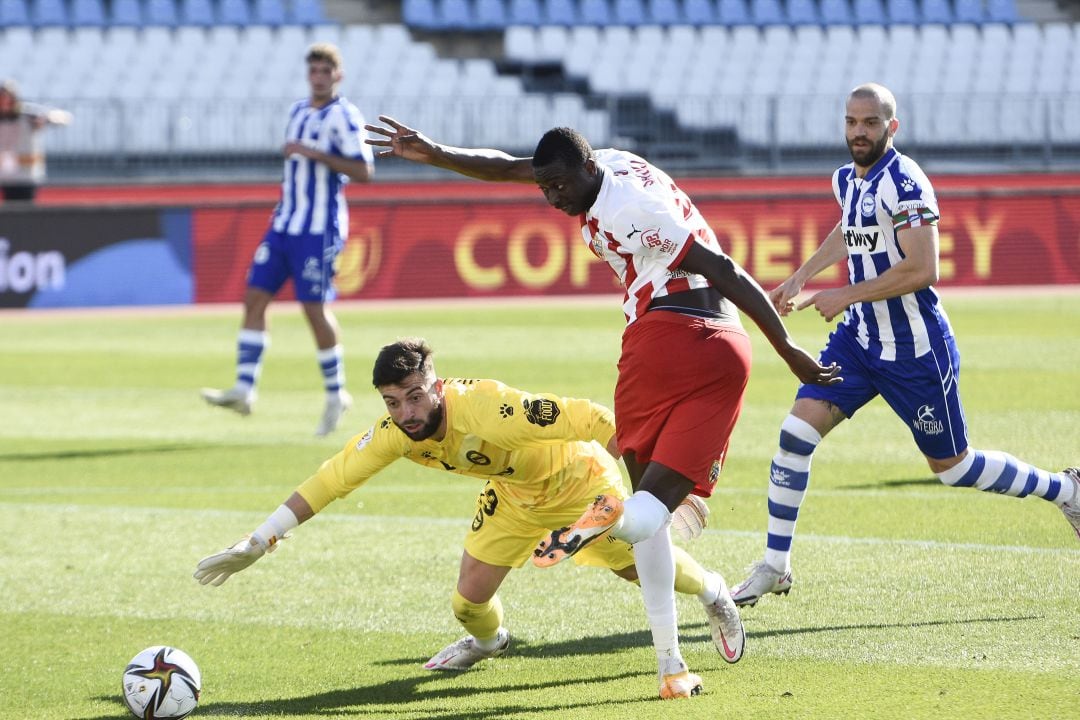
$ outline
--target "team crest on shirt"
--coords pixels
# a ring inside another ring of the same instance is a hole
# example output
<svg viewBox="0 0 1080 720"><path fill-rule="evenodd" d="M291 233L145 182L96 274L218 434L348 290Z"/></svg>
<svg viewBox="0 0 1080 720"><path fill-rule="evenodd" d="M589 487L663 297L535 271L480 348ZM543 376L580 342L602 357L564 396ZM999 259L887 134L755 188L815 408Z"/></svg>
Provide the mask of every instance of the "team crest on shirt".
<svg viewBox="0 0 1080 720"><path fill-rule="evenodd" d="M876 199L873 193L867 193L860 199L860 209L863 215L868 217L873 216L876 210Z"/></svg>

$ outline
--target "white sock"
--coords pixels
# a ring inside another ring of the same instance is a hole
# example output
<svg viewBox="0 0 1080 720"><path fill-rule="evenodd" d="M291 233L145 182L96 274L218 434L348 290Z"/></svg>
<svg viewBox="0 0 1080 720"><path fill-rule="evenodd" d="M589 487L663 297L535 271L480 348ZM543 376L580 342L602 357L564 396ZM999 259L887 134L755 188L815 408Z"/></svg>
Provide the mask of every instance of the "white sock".
<svg viewBox="0 0 1080 720"><path fill-rule="evenodd" d="M652 635L661 675L679 672L687 668L679 650L677 618L674 589L675 563L668 527L670 523L665 521L654 535L634 544L634 555L646 613Z"/></svg>

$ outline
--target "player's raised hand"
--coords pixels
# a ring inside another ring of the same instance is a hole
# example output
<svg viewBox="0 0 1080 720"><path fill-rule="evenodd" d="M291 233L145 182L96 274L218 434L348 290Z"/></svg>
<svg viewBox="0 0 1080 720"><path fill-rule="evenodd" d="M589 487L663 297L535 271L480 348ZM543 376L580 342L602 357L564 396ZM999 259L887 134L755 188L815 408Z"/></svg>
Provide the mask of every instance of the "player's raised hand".
<svg viewBox="0 0 1080 720"><path fill-rule="evenodd" d="M794 298L798 295L802 288L802 284L797 282L793 277L789 277L786 281L772 290L768 294L770 300L779 314L783 317L788 315L791 311L795 309Z"/></svg>
<svg viewBox="0 0 1080 720"><path fill-rule="evenodd" d="M798 304L797 309L801 310L813 306L826 321L830 321L845 311L850 304L846 296L846 292L849 286L821 290Z"/></svg>
<svg viewBox="0 0 1080 720"><path fill-rule="evenodd" d="M204 585L220 586L232 575L248 567L261 557L267 552L276 548L276 544L267 546L261 543L253 535L246 535L232 546L220 552L206 557L199 561L193 577Z"/></svg>
<svg viewBox="0 0 1080 720"><path fill-rule="evenodd" d="M410 161L425 163L430 163L436 152L438 145L418 131L403 124L388 116L380 115L379 121L390 127L366 124L364 129L383 137L367 138L364 142L377 148L384 148L376 154L381 157L397 156Z"/></svg>

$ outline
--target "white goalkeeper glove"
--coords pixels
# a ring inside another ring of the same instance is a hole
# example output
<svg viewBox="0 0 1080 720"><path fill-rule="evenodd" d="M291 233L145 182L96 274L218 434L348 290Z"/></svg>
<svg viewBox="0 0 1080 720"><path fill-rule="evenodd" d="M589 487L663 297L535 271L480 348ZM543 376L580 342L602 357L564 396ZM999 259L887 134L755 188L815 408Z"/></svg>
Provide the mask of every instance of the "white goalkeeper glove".
<svg viewBox="0 0 1080 720"><path fill-rule="evenodd" d="M709 508L699 496L693 495L688 495L672 514L672 530L685 541L689 541L699 537L708 524L708 519L710 512Z"/></svg>
<svg viewBox="0 0 1080 720"><path fill-rule="evenodd" d="M232 575L248 567L268 552L272 552L277 547L277 543L271 544L261 542L257 535L245 535L242 539L223 551L206 557L199 561L193 577L204 585L220 586Z"/></svg>

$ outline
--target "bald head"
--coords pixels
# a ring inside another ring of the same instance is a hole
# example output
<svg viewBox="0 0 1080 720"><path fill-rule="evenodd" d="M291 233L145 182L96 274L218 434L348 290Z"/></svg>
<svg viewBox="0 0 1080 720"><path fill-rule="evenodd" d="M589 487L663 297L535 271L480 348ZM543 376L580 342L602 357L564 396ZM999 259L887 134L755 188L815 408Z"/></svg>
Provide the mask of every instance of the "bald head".
<svg viewBox="0 0 1080 720"><path fill-rule="evenodd" d="M848 101L859 99L875 101L880 106L881 116L885 121L891 121L896 115L896 99L890 90L882 85L875 83L865 83L854 88L849 94Z"/></svg>

